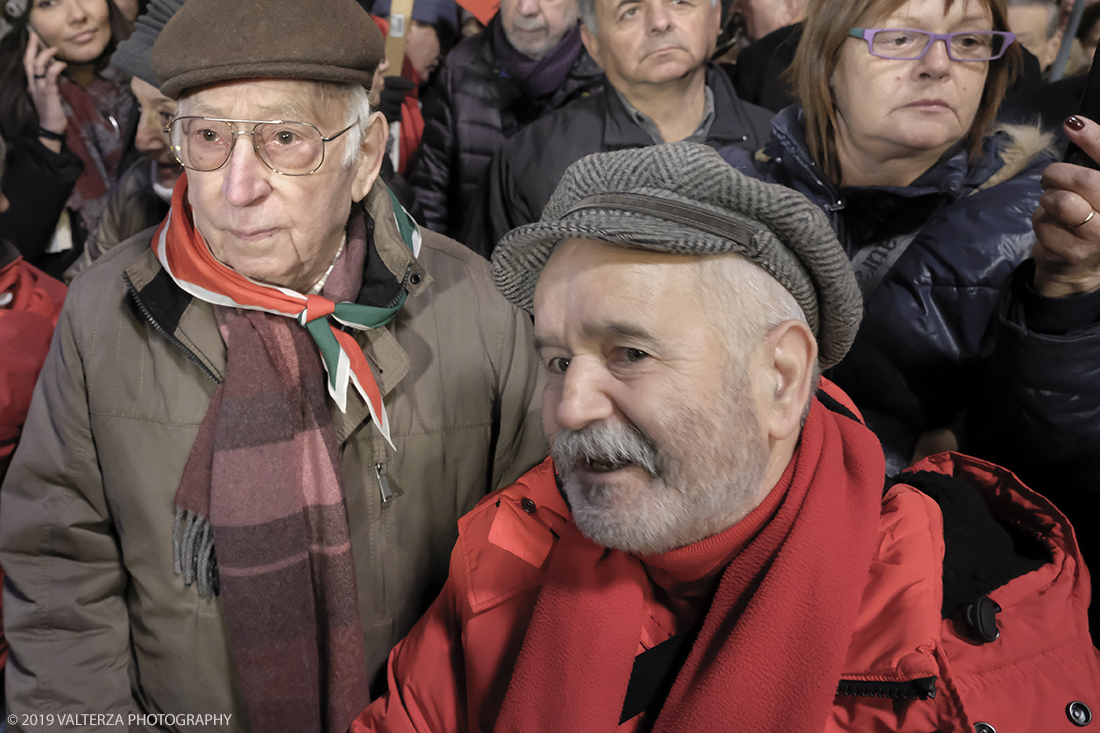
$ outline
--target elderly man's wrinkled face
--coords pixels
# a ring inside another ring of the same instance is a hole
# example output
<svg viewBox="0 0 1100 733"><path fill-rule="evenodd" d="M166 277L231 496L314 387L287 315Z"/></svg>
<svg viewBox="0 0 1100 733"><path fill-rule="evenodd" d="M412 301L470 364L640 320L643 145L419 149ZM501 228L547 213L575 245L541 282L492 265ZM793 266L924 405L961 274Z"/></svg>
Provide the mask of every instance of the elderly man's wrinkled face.
<svg viewBox="0 0 1100 733"><path fill-rule="evenodd" d="M595 35L582 26L582 38L588 51L605 72L610 82L622 92L647 85L658 85L682 79L702 71L704 65L714 52L720 23L720 5L709 0L593 0L598 29Z"/></svg>
<svg viewBox="0 0 1100 733"><path fill-rule="evenodd" d="M510 43L521 53L533 59L538 59L560 42L563 36L577 24L578 12L576 0L502 0L500 4L500 13L503 29Z"/></svg>
<svg viewBox="0 0 1100 733"><path fill-rule="evenodd" d="M1058 32L1056 26L1053 35L1048 35L1052 21L1057 22L1058 6L1053 3L1037 2L1033 4L1009 7L1007 11L1009 29L1015 33L1019 42L1039 60L1041 69L1045 70L1051 66L1056 58L1060 45L1062 34Z"/></svg>
<svg viewBox="0 0 1100 733"><path fill-rule="evenodd" d="M274 172L256 156L250 135L238 135L228 161L220 169L208 172L188 170L189 196L195 224L217 259L247 277L304 292L316 284L332 262L341 245L352 202L363 199L376 177L381 154L375 128L382 125L375 116L364 138L363 155L351 166L344 164L347 133L324 145L324 161L320 168L310 175L288 176ZM285 80L248 80L201 89L181 100L178 115L225 119L264 121L282 120L312 123L327 138L349 125L347 104L341 99L323 96L313 82ZM251 124L237 124L237 130L251 132Z"/></svg>
<svg viewBox="0 0 1100 733"><path fill-rule="evenodd" d="M541 275L535 294L535 341L549 376L543 399L544 429L576 523L585 535L602 546L640 553L661 552L695 542L730 527L756 506L766 491L762 485L768 462L767 434L759 421L752 378L743 358L731 354L713 316L706 316L708 304L701 296L693 258L651 253L593 241L569 240L559 245Z"/></svg>

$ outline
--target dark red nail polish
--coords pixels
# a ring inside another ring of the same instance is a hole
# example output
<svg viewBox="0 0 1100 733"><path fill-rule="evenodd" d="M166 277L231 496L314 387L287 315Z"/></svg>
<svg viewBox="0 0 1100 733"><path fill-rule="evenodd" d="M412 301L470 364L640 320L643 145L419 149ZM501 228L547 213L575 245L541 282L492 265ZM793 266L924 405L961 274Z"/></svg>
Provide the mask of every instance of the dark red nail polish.
<svg viewBox="0 0 1100 733"><path fill-rule="evenodd" d="M1077 116L1071 116L1065 120L1066 126L1073 130L1078 131L1082 130L1085 126L1085 122Z"/></svg>

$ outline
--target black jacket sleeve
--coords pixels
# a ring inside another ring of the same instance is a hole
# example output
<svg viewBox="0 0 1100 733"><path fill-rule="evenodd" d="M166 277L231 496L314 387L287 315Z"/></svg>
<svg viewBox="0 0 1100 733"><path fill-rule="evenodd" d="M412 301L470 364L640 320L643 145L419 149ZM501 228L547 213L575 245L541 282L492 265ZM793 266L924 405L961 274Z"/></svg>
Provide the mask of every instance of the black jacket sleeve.
<svg viewBox="0 0 1100 733"><path fill-rule="evenodd" d="M10 158L10 164L4 174L2 190L12 206L0 216L0 235L16 246L29 263L40 266L62 213L84 166L80 158L65 146L60 153L55 153L35 139L19 145Z"/></svg>
<svg viewBox="0 0 1100 733"><path fill-rule="evenodd" d="M977 455L1011 467L1020 478L1055 502L1076 525L1095 520L1092 511L1100 505L1100 322L1097 318L1097 293L1063 299L1046 309L1055 320L1035 312L1044 306L1033 293L1025 292L1032 278L1033 264L1030 260L1018 267L1001 303L997 343L986 374L968 410L966 440ZM1064 313L1067 308L1077 312L1071 318ZM1084 317L1071 324L1072 318L1082 313Z"/></svg>
<svg viewBox="0 0 1100 733"><path fill-rule="evenodd" d="M416 162L409 178L409 186L415 201L414 216L421 224L436 232L447 234L450 219L449 202L452 196L456 140L451 97L451 71L445 63L432 90L424 99L422 111L425 125Z"/></svg>
<svg viewBox="0 0 1100 733"><path fill-rule="evenodd" d="M493 157L480 185L460 236L460 240L468 247L488 259L501 238L515 227L535 221L541 216L541 206L538 212L530 211L524 194L525 187L514 180L511 147L507 142Z"/></svg>
<svg viewBox="0 0 1100 733"><path fill-rule="evenodd" d="M782 76L793 60L801 35L802 27L799 23L776 30L742 49L730 74L737 96L742 100L765 108L773 112L777 112L795 102Z"/></svg>

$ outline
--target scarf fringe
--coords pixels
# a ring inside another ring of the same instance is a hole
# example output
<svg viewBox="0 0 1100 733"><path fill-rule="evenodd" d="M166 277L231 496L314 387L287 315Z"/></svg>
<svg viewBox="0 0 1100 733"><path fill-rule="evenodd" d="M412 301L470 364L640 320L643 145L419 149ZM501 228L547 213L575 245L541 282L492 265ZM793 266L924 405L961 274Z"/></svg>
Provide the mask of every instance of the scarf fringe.
<svg viewBox="0 0 1100 733"><path fill-rule="evenodd" d="M215 552L212 526L209 520L191 511L176 507L173 529L173 556L175 573L182 576L185 586L190 586L197 581L200 597L211 599L220 593L220 579Z"/></svg>

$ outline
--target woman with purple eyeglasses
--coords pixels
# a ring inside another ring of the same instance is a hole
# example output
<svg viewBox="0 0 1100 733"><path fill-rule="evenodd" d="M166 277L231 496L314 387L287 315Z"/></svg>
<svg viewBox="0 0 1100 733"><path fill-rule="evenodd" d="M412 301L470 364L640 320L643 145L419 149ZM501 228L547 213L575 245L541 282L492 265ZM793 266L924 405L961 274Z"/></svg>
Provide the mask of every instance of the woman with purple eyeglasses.
<svg viewBox="0 0 1100 733"><path fill-rule="evenodd" d="M755 161L759 172L808 196L825 211L850 257L864 296L864 317L856 343L844 361L827 374L852 397L883 444L890 474L939 449L956 449L1003 464L1054 501L1083 531L1078 537L1085 559L1100 568L1100 536L1091 525L1100 515L1100 216L1100 172L1063 164L1048 167L1050 139L1036 128L998 125L994 121L1007 84L1020 65L1020 49L1007 29L1005 0L812 0L789 80L799 102L774 118L772 139ZM1092 133L1087 151L1100 159L1100 126L1073 116L1065 125L1072 141Z"/></svg>

